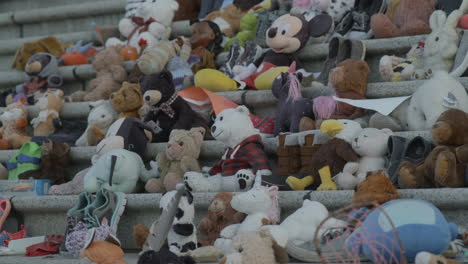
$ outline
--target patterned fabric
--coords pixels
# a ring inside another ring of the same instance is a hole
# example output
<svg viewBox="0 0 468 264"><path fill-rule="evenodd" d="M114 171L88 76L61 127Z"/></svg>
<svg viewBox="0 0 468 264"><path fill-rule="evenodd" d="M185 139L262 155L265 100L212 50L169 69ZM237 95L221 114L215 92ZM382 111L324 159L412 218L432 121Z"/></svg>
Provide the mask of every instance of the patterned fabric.
<svg viewBox="0 0 468 264"><path fill-rule="evenodd" d="M65 246L70 255L74 257L79 257L80 253L83 248L85 244L87 239L88 229L85 223L80 221L76 225L71 233L66 236ZM100 240L104 240L111 234L115 235L115 231L108 226L101 226L96 228L95 241Z"/></svg>
<svg viewBox="0 0 468 264"><path fill-rule="evenodd" d="M253 173L256 174L258 170L269 170L268 159L264 151L264 148L261 137L260 135L254 135L247 138L234 148L228 148L222 159L210 170L209 175L215 175L220 173L224 176L231 176L236 174L238 170L245 169L252 169Z"/></svg>
<svg viewBox="0 0 468 264"><path fill-rule="evenodd" d="M178 95L177 93L173 93L175 94L166 102L162 104L158 107L150 106L149 111L154 112L152 113L156 114L160 111L162 111L171 118L172 118L175 116L175 112L171 106L179 96Z"/></svg>

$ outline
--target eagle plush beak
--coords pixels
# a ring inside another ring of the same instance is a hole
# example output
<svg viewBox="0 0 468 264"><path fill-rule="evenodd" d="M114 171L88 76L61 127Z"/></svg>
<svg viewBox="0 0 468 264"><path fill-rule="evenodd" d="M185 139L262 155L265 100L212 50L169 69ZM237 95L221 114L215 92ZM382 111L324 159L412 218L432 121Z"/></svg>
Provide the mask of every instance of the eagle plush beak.
<svg viewBox="0 0 468 264"><path fill-rule="evenodd" d="M341 132L345 128L344 124L337 120L327 120L323 122L322 123L320 129L322 133L326 134L331 137L334 137Z"/></svg>

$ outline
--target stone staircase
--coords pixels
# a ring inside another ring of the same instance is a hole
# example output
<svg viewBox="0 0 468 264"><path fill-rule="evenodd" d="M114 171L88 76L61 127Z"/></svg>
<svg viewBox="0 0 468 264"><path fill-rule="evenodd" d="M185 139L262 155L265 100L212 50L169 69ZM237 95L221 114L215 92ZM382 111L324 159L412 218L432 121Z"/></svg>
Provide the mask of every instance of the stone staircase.
<svg viewBox="0 0 468 264"><path fill-rule="evenodd" d="M64 41L75 42L79 40L99 42L91 25L95 23L100 26L116 26L124 12L125 0L82 0L78 2L71 0L2 0L0 4L0 90L12 88L28 79L25 74L10 69L11 61L17 49L22 43L47 36L52 35ZM64 232L65 226L65 214L76 202L76 196L45 196L43 197L13 197L12 201L17 219L22 219L31 236ZM418 81L395 83L382 83L377 70L380 57L385 54L402 56L410 49L411 45L425 39L424 36L365 41L367 48L366 60L372 70L369 80L368 98L380 98L411 95L422 82ZM124 249L129 251L136 250L132 235L133 226L138 223L149 225L159 216L158 206L161 195L153 194L130 194L128 198L127 208L120 221L118 235ZM419 190L403 190L399 192L402 198L410 198L423 199L432 202L444 212L448 219L463 226L468 212L468 204L466 200L468 189L439 189ZM245 104L259 116L273 116L276 100L269 91L239 91L220 94L238 104ZM90 65L60 67L65 83L63 88L66 94L85 88L89 80L95 77L95 72ZM311 44L301 51L299 57L308 71L319 72L328 53L328 44ZM350 204L353 191L312 192L311 199L321 202L331 211ZM283 218L301 206L305 192L281 192L280 202ZM203 165L210 165L225 152L222 143L207 140L202 147L200 160ZM90 159L95 151L95 147L73 147L71 153L73 162L72 171L90 166ZM85 120L89 112L88 103L67 103L60 114L62 119L77 120ZM205 215L209 202L215 194L209 193L196 193L195 198L197 222ZM0 263L80 263L75 260L62 259L52 260L31 260L15 257L0 257ZM187 21L173 23L173 35L190 35ZM165 144L149 144L147 158L152 159L165 148ZM270 138L265 140L266 148L272 162L275 158L276 139ZM430 140L429 131L413 131L399 134L408 137L421 135ZM313 88L304 88L304 96L313 97L320 95L323 91ZM0 151L0 162L5 162L15 154L14 150ZM28 107L30 118L37 116L38 111L36 107ZM468 78L459 78L464 86L468 88ZM133 67L133 62L127 62L125 66L128 71ZM136 259L131 255L130 264ZM13 216L9 226L16 220Z"/></svg>

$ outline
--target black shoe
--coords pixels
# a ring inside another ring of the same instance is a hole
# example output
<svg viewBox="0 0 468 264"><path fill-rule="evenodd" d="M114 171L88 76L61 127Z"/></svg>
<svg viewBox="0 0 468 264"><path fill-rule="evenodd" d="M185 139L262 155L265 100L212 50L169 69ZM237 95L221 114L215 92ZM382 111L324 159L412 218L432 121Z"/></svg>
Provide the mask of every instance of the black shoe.
<svg viewBox="0 0 468 264"><path fill-rule="evenodd" d="M331 39L329 43L329 47L328 56L325 62L322 70L320 74L317 78L317 82L318 81L326 85L328 84L329 72L336 67L339 54L341 48L344 41L344 40L345 39L336 37Z"/></svg>
<svg viewBox="0 0 468 264"><path fill-rule="evenodd" d="M263 51L263 49L253 41L247 41L245 44L243 55L240 57L236 64L237 65L247 66L253 63L262 55Z"/></svg>
<svg viewBox="0 0 468 264"><path fill-rule="evenodd" d="M240 46L238 40L234 40L231 46L229 53L228 58L224 66L221 70L223 72L227 75L232 78L234 76L233 69L237 62L242 56L244 52L244 48Z"/></svg>
<svg viewBox="0 0 468 264"><path fill-rule="evenodd" d="M433 148L433 144L427 141L423 138L419 136L417 136L408 142L405 148L403 156L400 163L403 162L408 162L412 164L417 165L423 163L431 152ZM402 186L400 182L399 176L398 178L399 186Z"/></svg>
<svg viewBox="0 0 468 264"><path fill-rule="evenodd" d="M388 140L387 147L388 145L388 151L386 157L386 169L390 179L394 184L398 182L398 170L403 157L406 146L408 142L407 138L398 136L390 136Z"/></svg>

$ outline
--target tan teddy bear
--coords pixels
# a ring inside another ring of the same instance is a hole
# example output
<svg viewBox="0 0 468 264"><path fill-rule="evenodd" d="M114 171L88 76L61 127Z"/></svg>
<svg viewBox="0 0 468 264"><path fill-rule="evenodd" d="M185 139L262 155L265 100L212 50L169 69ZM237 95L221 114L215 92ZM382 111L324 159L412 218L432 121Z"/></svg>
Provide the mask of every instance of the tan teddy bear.
<svg viewBox="0 0 468 264"><path fill-rule="evenodd" d="M16 149L20 148L23 144L29 140L29 137L27 137L28 113L26 108L24 104L18 102L9 105L4 112L0 116L0 120L3 126L0 129L0 134L2 139L0 139L0 149Z"/></svg>
<svg viewBox="0 0 468 264"><path fill-rule="evenodd" d="M156 162L151 162L151 166L154 170L157 168L160 173L158 178L153 178L148 180L145 187L146 191L153 193L160 193L175 190L176 185L183 182L183 177L186 172L191 171L202 172L198 162L198 159L205 132L205 128L193 128L189 131L185 130L172 130L167 144L165 153L159 153L156 158Z"/></svg>
<svg viewBox="0 0 468 264"><path fill-rule="evenodd" d="M64 102L64 95L62 90L56 89L49 89L38 101L36 104L40 110L39 115L35 118L31 120L31 124L34 129L34 136L48 136L52 134L56 131L56 127L61 125L59 114L63 106Z"/></svg>
<svg viewBox="0 0 468 264"><path fill-rule="evenodd" d="M139 118L139 110L143 104L143 99L140 88L140 85L126 82L124 82L120 90L111 94L110 98L110 102L114 108L116 110L120 113L118 118L132 117Z"/></svg>
<svg viewBox="0 0 468 264"><path fill-rule="evenodd" d="M120 53L121 47L113 46L105 49L96 54L93 64L93 66L97 73L95 79L91 80L86 91L80 91L73 93L70 97L70 101L88 101L107 100L112 93L118 91L121 87L122 83L127 79L127 72L123 66L124 60Z"/></svg>

